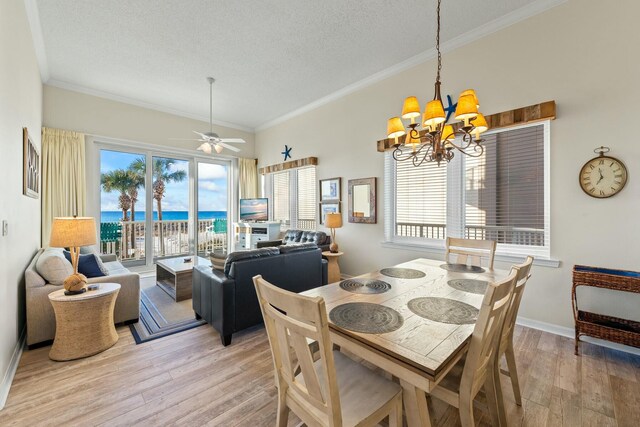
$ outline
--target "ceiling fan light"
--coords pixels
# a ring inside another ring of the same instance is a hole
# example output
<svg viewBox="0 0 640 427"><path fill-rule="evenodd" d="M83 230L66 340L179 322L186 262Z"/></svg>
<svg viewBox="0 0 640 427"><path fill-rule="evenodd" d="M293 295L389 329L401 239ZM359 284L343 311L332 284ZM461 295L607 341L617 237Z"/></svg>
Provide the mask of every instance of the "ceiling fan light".
<svg viewBox="0 0 640 427"><path fill-rule="evenodd" d="M465 95L461 95L458 100L458 104L455 113L455 120L467 120L475 118L478 114L478 110L476 101L475 97L471 94L467 94Z"/></svg>
<svg viewBox="0 0 640 427"><path fill-rule="evenodd" d="M208 142L204 142L206 143L201 144L199 148L198 146L198 150L200 150L207 154L211 154L212 151L211 146Z"/></svg>
<svg viewBox="0 0 640 427"><path fill-rule="evenodd" d="M444 122L446 118L443 106L441 100L437 99L428 102L425 108L425 112L423 118L423 125L431 127L433 129L439 124Z"/></svg>
<svg viewBox="0 0 640 427"><path fill-rule="evenodd" d="M414 119L415 117L419 117L421 113L418 99L414 96L410 96L405 99L402 111L402 119Z"/></svg>
<svg viewBox="0 0 640 427"><path fill-rule="evenodd" d="M223 147L217 144L214 145L215 152L219 154L223 151Z"/></svg>
<svg viewBox="0 0 640 427"><path fill-rule="evenodd" d="M406 133L404 127L403 123L399 117L394 117L389 119L388 118L387 132L388 138L398 138Z"/></svg>

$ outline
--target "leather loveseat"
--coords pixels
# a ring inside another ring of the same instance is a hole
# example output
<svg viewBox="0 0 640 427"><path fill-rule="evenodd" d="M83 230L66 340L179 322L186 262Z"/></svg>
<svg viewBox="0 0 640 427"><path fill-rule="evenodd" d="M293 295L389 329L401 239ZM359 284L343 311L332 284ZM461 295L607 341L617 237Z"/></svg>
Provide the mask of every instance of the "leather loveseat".
<svg viewBox="0 0 640 427"><path fill-rule="evenodd" d="M322 258L320 249L312 243L307 244L287 245L230 253L226 260L223 271L204 266L195 266L192 277L193 289L192 303L197 318L203 318L220 333L223 345L228 346L231 341L232 334L262 322L262 316L253 282L253 276L262 275L264 279L284 289L295 292L301 292L327 284L328 277L327 268L327 261Z"/></svg>
<svg viewBox="0 0 640 427"><path fill-rule="evenodd" d="M262 241L257 242L257 247L259 248L306 243L313 243L319 247L323 251L328 251L332 239L325 232L319 231L288 230L287 230L283 236L282 240Z"/></svg>

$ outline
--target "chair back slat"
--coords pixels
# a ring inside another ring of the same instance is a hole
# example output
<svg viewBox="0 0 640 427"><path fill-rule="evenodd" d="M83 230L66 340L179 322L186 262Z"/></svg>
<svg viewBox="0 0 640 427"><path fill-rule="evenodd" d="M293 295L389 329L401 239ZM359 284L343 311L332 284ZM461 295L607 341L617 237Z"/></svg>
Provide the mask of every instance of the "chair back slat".
<svg viewBox="0 0 640 427"><path fill-rule="evenodd" d="M502 334L500 349L500 354L504 353L507 345L513 338L516 320L520 305L524 292L526 283L531 276L530 273L534 257L528 256L523 264L513 266L513 268L517 273L515 286L511 302L505 316L505 321Z"/></svg>
<svg viewBox="0 0 640 427"><path fill-rule="evenodd" d="M452 261L450 255L456 255L455 263L477 266L482 266L482 259L486 259L488 268L492 269L493 267L496 248L496 242L488 240L462 239L457 238L447 237L446 242L446 246L445 261L448 263Z"/></svg>
<svg viewBox="0 0 640 427"><path fill-rule="evenodd" d="M267 282L260 276L255 276L254 282L272 352L277 385L280 393L284 393L302 413L300 417L308 425L319 424L333 426L341 426L341 410L333 357L329 335L328 322L324 300L318 297L312 298L286 291ZM318 341L320 359L315 364L308 340ZM317 418L320 413L323 419ZM300 373L296 376L298 368Z"/></svg>
<svg viewBox="0 0 640 427"><path fill-rule="evenodd" d="M469 393L474 396L485 381L487 375L491 375L492 363L495 363L495 356L500 344L500 334L504 323L505 315L511 299L518 271L512 269L508 277L502 280L489 285L485 294L470 342L461 382L460 393Z"/></svg>

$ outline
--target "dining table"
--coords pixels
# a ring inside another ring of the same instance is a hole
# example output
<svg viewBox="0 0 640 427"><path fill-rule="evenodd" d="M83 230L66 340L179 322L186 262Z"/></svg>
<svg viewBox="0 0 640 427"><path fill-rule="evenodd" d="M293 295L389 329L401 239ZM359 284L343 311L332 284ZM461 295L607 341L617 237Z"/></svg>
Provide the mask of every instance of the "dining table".
<svg viewBox="0 0 640 427"><path fill-rule="evenodd" d="M507 276L509 271L458 264L448 264L442 261L420 258L303 292L307 296L318 296L324 299L328 311L330 333L333 344L378 367L397 378L402 386L405 415L408 426L431 426L425 391L429 392L466 353L487 285Z"/></svg>

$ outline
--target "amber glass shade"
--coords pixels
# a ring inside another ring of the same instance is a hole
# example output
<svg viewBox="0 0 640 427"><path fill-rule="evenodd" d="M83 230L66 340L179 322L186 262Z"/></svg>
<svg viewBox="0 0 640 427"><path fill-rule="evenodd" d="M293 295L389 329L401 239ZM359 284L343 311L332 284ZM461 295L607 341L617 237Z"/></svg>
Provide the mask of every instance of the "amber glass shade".
<svg viewBox="0 0 640 427"><path fill-rule="evenodd" d="M473 126L475 127L474 132L475 133L479 134L487 131L488 129L488 125L484 116L480 113L479 112L477 116L472 122Z"/></svg>
<svg viewBox="0 0 640 427"><path fill-rule="evenodd" d="M478 99L476 94L474 90L472 89L467 89L460 94L460 96L471 95L472 95L475 101L476 105L478 109L480 108Z"/></svg>
<svg viewBox="0 0 640 427"><path fill-rule="evenodd" d="M423 118L423 126L429 126L433 128L437 125L444 122L446 118L443 106L441 100L437 99L428 102L426 106L425 111Z"/></svg>
<svg viewBox="0 0 640 427"><path fill-rule="evenodd" d="M223 147L217 144L214 145L215 152L219 154L223 151Z"/></svg>
<svg viewBox="0 0 640 427"><path fill-rule="evenodd" d="M399 117L393 117L388 120L387 131L388 138L396 138L405 134L406 133L404 127L403 123Z"/></svg>
<svg viewBox="0 0 640 427"><path fill-rule="evenodd" d="M417 97L412 96L405 99L402 111L402 119L411 119L420 116L420 108L419 103Z"/></svg>
<svg viewBox="0 0 640 427"><path fill-rule="evenodd" d="M92 217L58 217L53 219L50 241L50 247L76 247L87 246L96 244L96 230L95 219Z"/></svg>
<svg viewBox="0 0 640 427"><path fill-rule="evenodd" d="M455 134L452 125L445 125L442 134L441 140L443 141L455 138Z"/></svg>
<svg viewBox="0 0 640 427"><path fill-rule="evenodd" d="M455 118L458 120L466 120L475 118L477 116L478 112L477 104L474 96L470 94L465 95L461 95L458 100L458 104L455 113Z"/></svg>

